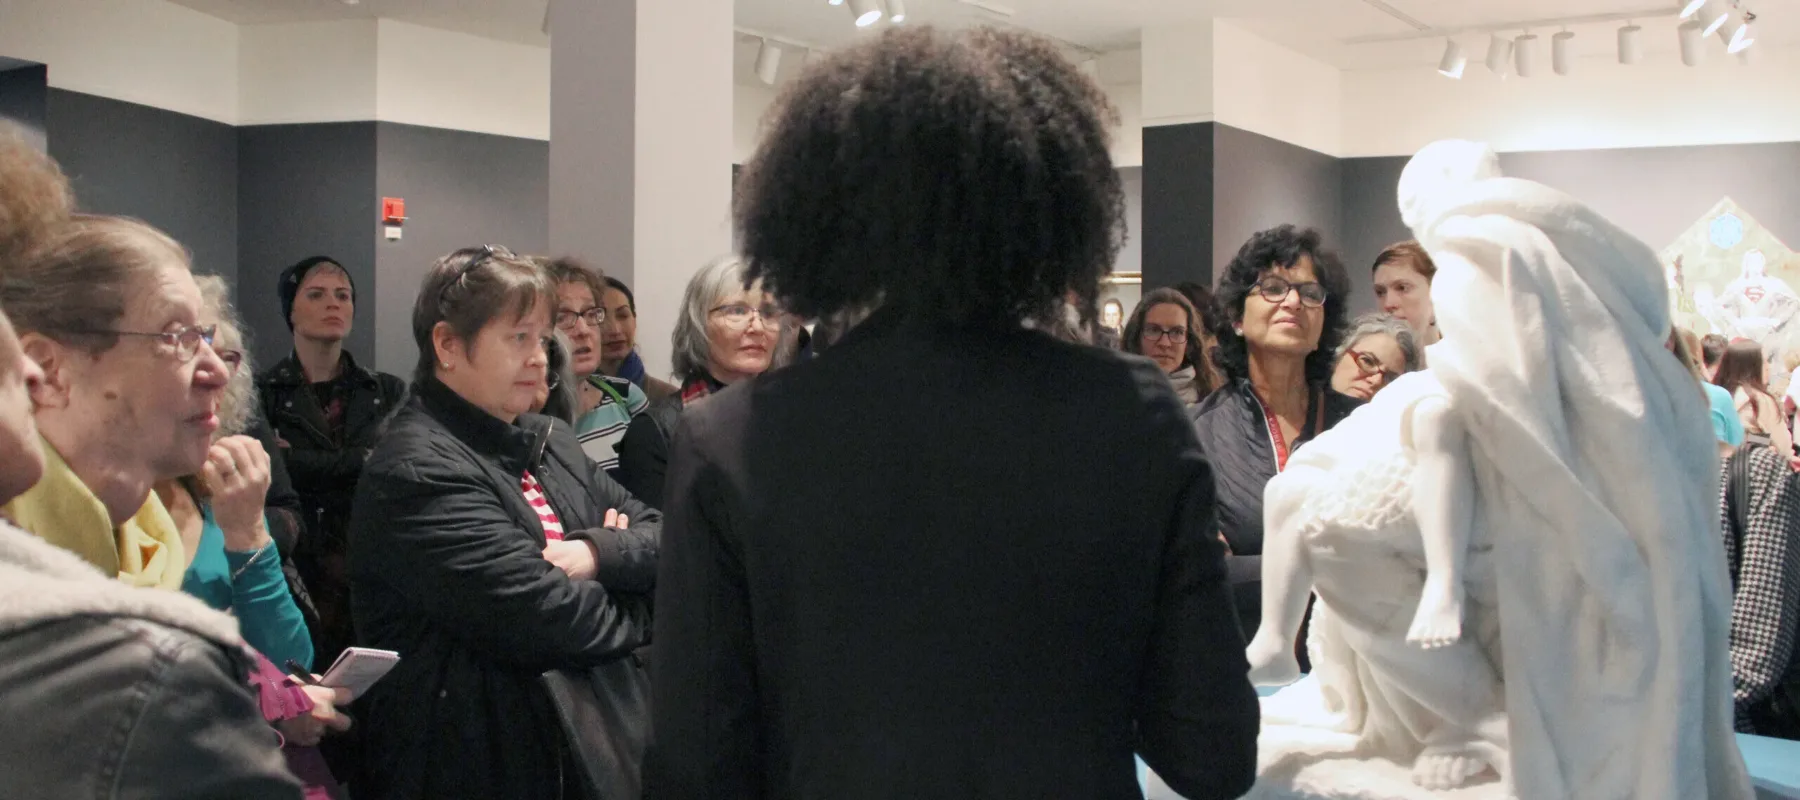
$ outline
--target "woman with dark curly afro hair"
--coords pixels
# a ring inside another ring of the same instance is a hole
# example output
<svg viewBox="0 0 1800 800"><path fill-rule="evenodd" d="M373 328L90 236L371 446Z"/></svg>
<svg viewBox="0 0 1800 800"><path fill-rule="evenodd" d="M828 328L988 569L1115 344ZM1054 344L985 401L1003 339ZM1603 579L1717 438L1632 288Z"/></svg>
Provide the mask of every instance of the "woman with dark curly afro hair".
<svg viewBox="0 0 1800 800"><path fill-rule="evenodd" d="M1046 41L1015 32L895 29L811 66L777 103L765 141L742 175L736 209L750 280L761 279L790 311L848 329L816 358L734 384L683 414L670 449L656 599L655 742L646 760L646 795L666 798L1141 797L1133 751L1185 798L1235 798L1252 787L1259 718L1217 539L1211 474L1169 382L1150 361L1053 337L1069 294L1084 323L1093 321L1099 284L1123 237L1121 185L1106 148L1112 112L1100 90Z"/></svg>
<svg viewBox="0 0 1800 800"><path fill-rule="evenodd" d="M1337 349L1347 315L1348 276L1336 255L1324 249L1319 232L1284 225L1254 234L1225 269L1215 295L1215 360L1228 382L1194 409L1193 418L1198 436L1217 476L1220 533L1227 543L1236 604L1246 635L1254 632L1260 619L1260 581L1264 484L1283 468L1290 452L1346 417L1358 402L1329 389Z"/></svg>

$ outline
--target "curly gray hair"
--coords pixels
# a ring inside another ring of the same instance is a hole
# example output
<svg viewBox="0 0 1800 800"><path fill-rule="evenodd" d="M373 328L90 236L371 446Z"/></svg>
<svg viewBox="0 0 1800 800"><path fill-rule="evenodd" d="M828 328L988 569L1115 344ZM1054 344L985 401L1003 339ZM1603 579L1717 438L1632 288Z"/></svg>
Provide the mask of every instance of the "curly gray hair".
<svg viewBox="0 0 1800 800"><path fill-rule="evenodd" d="M742 259L734 255L716 259L699 270L690 280L684 293L681 315L677 319L671 338L673 368L676 377L683 383L708 376L711 345L707 332L707 323L712 310L726 298L736 293L761 288L761 281L746 285L747 270ZM778 327L772 332L776 341L780 341L782 332ZM780 320L765 320L768 325L779 326Z"/></svg>
<svg viewBox="0 0 1800 800"><path fill-rule="evenodd" d="M242 353L243 361L226 385L218 413L220 424L215 435L215 440L245 433L257 398L245 324L230 300L230 288L223 279L215 275L196 275L195 279L201 291L205 308L217 316L218 329L214 341L215 349L236 350Z"/></svg>
<svg viewBox="0 0 1800 800"><path fill-rule="evenodd" d="M1366 337L1379 334L1388 334L1395 339L1402 353L1405 362L1403 372L1413 372L1423 368L1423 353L1411 328L1407 323L1389 314L1376 312L1362 315L1352 320L1335 353L1331 363L1335 365L1341 361L1346 352Z"/></svg>

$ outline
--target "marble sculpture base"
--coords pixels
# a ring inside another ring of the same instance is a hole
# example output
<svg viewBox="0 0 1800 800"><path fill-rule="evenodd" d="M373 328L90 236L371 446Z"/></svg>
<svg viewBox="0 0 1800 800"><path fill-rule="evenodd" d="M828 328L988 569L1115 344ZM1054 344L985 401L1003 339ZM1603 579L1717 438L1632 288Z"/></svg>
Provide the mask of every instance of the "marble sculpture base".
<svg viewBox="0 0 1800 800"><path fill-rule="evenodd" d="M1321 720L1326 717L1318 691L1309 677L1262 700L1264 721L1259 741L1258 782L1244 800L1510 800L1496 773L1489 771L1456 791L1432 792L1418 787L1411 779L1411 765L1356 753L1354 736L1322 728L1282 723L1292 720Z"/></svg>

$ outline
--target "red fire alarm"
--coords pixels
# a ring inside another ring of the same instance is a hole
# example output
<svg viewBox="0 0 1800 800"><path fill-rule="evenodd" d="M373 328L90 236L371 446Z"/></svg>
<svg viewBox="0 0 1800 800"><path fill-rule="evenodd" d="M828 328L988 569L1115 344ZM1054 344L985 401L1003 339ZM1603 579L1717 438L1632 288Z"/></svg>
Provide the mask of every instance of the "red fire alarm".
<svg viewBox="0 0 1800 800"><path fill-rule="evenodd" d="M402 224L406 218L405 211L405 203L403 198L389 197L382 197L382 216L384 224L393 225Z"/></svg>

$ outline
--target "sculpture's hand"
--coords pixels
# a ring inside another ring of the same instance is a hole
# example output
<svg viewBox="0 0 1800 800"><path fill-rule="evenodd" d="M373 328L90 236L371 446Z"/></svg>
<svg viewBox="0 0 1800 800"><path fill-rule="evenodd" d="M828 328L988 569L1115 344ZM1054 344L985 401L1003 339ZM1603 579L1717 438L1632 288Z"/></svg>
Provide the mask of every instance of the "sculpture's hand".
<svg viewBox="0 0 1800 800"><path fill-rule="evenodd" d="M1265 631L1259 631L1247 648L1246 655L1250 665L1249 677L1254 686L1285 686L1299 679L1301 674L1292 643L1284 640L1280 636L1267 635Z"/></svg>
<svg viewBox="0 0 1800 800"><path fill-rule="evenodd" d="M1428 578L1407 637L1407 642L1428 650L1447 646L1460 640L1465 591L1461 584Z"/></svg>

